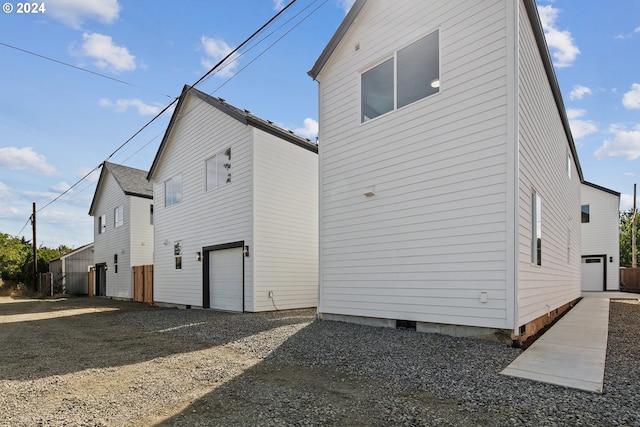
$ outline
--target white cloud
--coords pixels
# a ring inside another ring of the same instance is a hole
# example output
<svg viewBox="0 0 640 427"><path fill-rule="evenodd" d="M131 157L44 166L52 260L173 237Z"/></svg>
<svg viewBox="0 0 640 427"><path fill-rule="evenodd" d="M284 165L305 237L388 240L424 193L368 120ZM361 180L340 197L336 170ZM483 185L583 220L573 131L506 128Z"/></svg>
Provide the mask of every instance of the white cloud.
<svg viewBox="0 0 640 427"><path fill-rule="evenodd" d="M136 98L132 99L119 99L114 102L107 98L103 98L99 100L99 105L103 107L107 107L112 108L117 112L126 112L129 107L132 107L137 109L138 114L143 115L155 115L159 113L162 109L162 107L157 105L150 105L145 103L139 99Z"/></svg>
<svg viewBox="0 0 640 427"><path fill-rule="evenodd" d="M106 69L118 73L124 71L134 71L137 67L135 60L135 56L131 55L126 47L115 45L111 37L96 33L84 33L82 37L84 41L82 44L80 53L81 55L95 59L95 65L102 69Z"/></svg>
<svg viewBox="0 0 640 427"><path fill-rule="evenodd" d="M294 129L295 133L303 137L308 138L312 140L317 136L318 132L318 122L311 118L306 118L303 122L303 127Z"/></svg>
<svg viewBox="0 0 640 427"><path fill-rule="evenodd" d="M5 167L11 170L29 170L42 173L46 175L53 175L58 173L55 168L47 163L45 156L42 155L35 152L32 147L16 148L18 147L0 147L0 167Z"/></svg>
<svg viewBox="0 0 640 427"><path fill-rule="evenodd" d="M344 10L345 14L348 13L353 4L354 4L355 0L337 0L338 5Z"/></svg>
<svg viewBox="0 0 640 427"><path fill-rule="evenodd" d="M556 25L556 21L558 17L560 10L550 5L538 6L538 10L547 43L552 53L553 60L555 66L561 68L571 66L576 59L580 51L575 44L570 32L566 30L560 30Z"/></svg>
<svg viewBox="0 0 640 427"><path fill-rule="evenodd" d="M592 93L591 89L587 87L579 85L575 85L572 90L569 96L571 100L581 99L586 95L591 95Z"/></svg>
<svg viewBox="0 0 640 427"><path fill-rule="evenodd" d="M46 13L54 18L75 29L80 29L84 21L89 19L96 20L105 24L111 24L119 17L120 7L118 0L47 0L46 5Z"/></svg>
<svg viewBox="0 0 640 427"><path fill-rule="evenodd" d="M202 48L207 56L201 59L201 65L208 70L212 68L221 60L234 50L223 40L202 36L200 40ZM238 64L239 54L233 54L221 66L215 74L217 76L225 78L231 77L235 74Z"/></svg>
<svg viewBox="0 0 640 427"><path fill-rule="evenodd" d="M633 195L631 194L621 194L620 197L620 210L623 211L632 210L633 208Z"/></svg>
<svg viewBox="0 0 640 427"><path fill-rule="evenodd" d="M70 185L64 181L62 181L57 184L50 186L50 190L59 193L61 193L69 189L70 187Z"/></svg>
<svg viewBox="0 0 640 427"><path fill-rule="evenodd" d="M630 109L640 109L640 84L634 83L631 87L630 91L625 93L623 96L622 102L625 108Z"/></svg>
<svg viewBox="0 0 640 427"><path fill-rule="evenodd" d="M567 109L567 116L569 120L573 138L577 140L598 131L598 127L591 121L585 120L579 118L585 115L586 111L582 109Z"/></svg>
<svg viewBox="0 0 640 427"><path fill-rule="evenodd" d="M275 11L279 11L284 8L285 4L285 0L272 0L274 5L273 8Z"/></svg>
<svg viewBox="0 0 640 427"><path fill-rule="evenodd" d="M622 157L632 161L640 158L640 124L638 124L631 130L627 130L621 125L612 125L609 131L613 134L612 138L605 140L602 146L597 149L594 153L594 156L599 159L610 157Z"/></svg>

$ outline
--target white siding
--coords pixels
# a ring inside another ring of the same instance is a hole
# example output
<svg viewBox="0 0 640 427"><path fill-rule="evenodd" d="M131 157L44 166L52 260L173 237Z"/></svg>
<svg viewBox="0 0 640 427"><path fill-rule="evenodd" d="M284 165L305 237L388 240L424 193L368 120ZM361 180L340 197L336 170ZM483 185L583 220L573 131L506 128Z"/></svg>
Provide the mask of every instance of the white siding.
<svg viewBox="0 0 640 427"><path fill-rule="evenodd" d="M106 296L121 298L132 298L132 278L130 258L130 234L131 220L129 198L124 193L111 173L105 173L100 193L96 195L96 199L94 223L94 264L106 263L108 267L106 274ZM124 211L124 225L114 228L114 209L122 204ZM106 214L106 231L98 235L98 228L99 216ZM114 257L116 253L118 257L118 273L115 272Z"/></svg>
<svg viewBox="0 0 640 427"><path fill-rule="evenodd" d="M569 145L562 124L523 3L520 1L519 37L520 41L519 56L519 174L519 249L517 298L518 304L518 326L528 322L580 296L581 267L580 262L580 182L576 167L572 162L571 179L567 173L567 152ZM542 266L531 265L531 253L532 191L536 191L542 197Z"/></svg>
<svg viewBox="0 0 640 427"><path fill-rule="evenodd" d="M507 15L504 1L416 1L399 2L392 7L381 1L368 2L318 77L320 97L320 260L320 312L326 313L502 328L511 327L507 263L510 238L509 198L507 181L510 176L507 140L508 88ZM441 51L441 93L362 124L359 115L360 72L435 29L440 29ZM373 185L376 196L367 198L362 194ZM488 302L480 303L480 292L488 292Z"/></svg>
<svg viewBox="0 0 640 427"><path fill-rule="evenodd" d="M199 306L203 306L202 277L203 262L196 261L196 252L202 252L203 247L245 240L245 245L254 246L251 238L252 224L252 161L250 129L233 118L193 96L188 96L182 106L181 115L175 123L167 145L159 162L153 179L155 228L154 277L154 301ZM206 192L205 160L230 146L231 150L232 177L231 183ZM169 207L164 207L164 181L178 174L182 174L182 201ZM245 310L253 311L252 301L253 268L250 257L245 260ZM182 240L182 270L175 269L173 250L173 242Z"/></svg>
<svg viewBox="0 0 640 427"><path fill-rule="evenodd" d="M607 271L606 290L619 290L619 260L620 256L619 247L619 196L582 184L581 205L590 205L590 223L581 223L582 241L582 255L606 255L606 265Z"/></svg>
<svg viewBox="0 0 640 427"><path fill-rule="evenodd" d="M315 307L317 303L318 259L318 174L318 155L314 153L259 130L254 130L254 215L255 237L252 252L255 269L255 311L309 307ZM269 291L273 291L273 301L268 298Z"/></svg>
<svg viewBox="0 0 640 427"><path fill-rule="evenodd" d="M131 263L132 266L146 265L153 264L154 234L154 228L150 221L150 207L153 203L152 199L133 196L128 196L130 207L131 239L130 243Z"/></svg>

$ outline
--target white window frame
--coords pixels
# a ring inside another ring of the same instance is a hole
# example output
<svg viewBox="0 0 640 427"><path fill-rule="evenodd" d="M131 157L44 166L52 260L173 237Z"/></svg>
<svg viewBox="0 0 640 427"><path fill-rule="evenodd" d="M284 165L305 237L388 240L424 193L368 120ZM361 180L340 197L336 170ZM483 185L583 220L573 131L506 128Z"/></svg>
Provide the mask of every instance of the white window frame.
<svg viewBox="0 0 640 427"><path fill-rule="evenodd" d="M115 208L114 209L114 228L117 228L123 225L124 225L124 212L123 205L121 205Z"/></svg>
<svg viewBox="0 0 640 427"><path fill-rule="evenodd" d="M438 94L441 92L441 77L442 73L441 64L441 36L440 28L436 28L430 32L425 34L393 52L393 54L384 58L366 69L360 72L359 88L360 100L360 123L363 124L375 119L386 115L392 112L409 106ZM438 77L431 82L437 82L437 86L432 86L436 90L435 92L413 101L398 108L398 53L420 41L437 32L438 48ZM374 117L365 119L363 108L363 86L362 81L363 77L367 72L371 71L390 60L393 59L393 107L389 110Z"/></svg>
<svg viewBox="0 0 640 427"><path fill-rule="evenodd" d="M179 203L182 201L182 177L180 173L164 182L164 187L165 207L169 207ZM179 191L176 190L179 188Z"/></svg>
<svg viewBox="0 0 640 427"><path fill-rule="evenodd" d="M230 147L205 160L205 190L208 191L214 190L230 183L231 181L231 171L232 167L231 160L231 149ZM227 180L221 184L218 180L220 176L217 169L222 165L229 163L229 167L227 168L228 176ZM211 166L215 165L216 170L215 171L216 182L214 183L209 180L209 171Z"/></svg>

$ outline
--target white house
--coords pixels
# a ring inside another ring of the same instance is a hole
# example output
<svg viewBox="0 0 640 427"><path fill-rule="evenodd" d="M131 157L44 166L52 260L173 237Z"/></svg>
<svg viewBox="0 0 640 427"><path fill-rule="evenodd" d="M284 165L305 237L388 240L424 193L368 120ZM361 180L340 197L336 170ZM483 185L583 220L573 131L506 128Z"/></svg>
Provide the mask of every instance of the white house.
<svg viewBox="0 0 640 427"><path fill-rule="evenodd" d="M293 133L186 85L148 175L148 179L153 183L155 206L154 302L180 306L210 308L240 312L252 312L317 306L317 146Z"/></svg>
<svg viewBox="0 0 640 427"><path fill-rule="evenodd" d="M619 213L620 193L585 181L582 186L581 197L582 267L582 291L619 290L620 243L619 238Z"/></svg>
<svg viewBox="0 0 640 427"><path fill-rule="evenodd" d="M94 218L95 295L126 299L133 299L133 287L132 266L153 264L153 201L152 186L146 179L147 172L142 170L112 163L104 162L89 212Z"/></svg>
<svg viewBox="0 0 640 427"><path fill-rule="evenodd" d="M49 270L53 275L53 280L54 288L62 290L68 294L80 294L84 295L88 294L88 276L89 268L94 267L94 245L91 243L75 249L49 261Z"/></svg>
<svg viewBox="0 0 640 427"><path fill-rule="evenodd" d="M391 326L409 325L419 330L465 335L507 332L515 339L525 338L581 296L580 209L581 169L534 0L401 1L357 0L309 73L319 84L320 237L319 314L322 318Z"/></svg>

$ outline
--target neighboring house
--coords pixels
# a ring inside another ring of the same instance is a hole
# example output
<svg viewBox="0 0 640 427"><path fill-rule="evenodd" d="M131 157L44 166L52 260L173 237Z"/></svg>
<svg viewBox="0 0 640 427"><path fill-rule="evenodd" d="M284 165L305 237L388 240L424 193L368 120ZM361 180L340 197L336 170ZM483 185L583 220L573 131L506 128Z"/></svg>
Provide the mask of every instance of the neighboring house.
<svg viewBox="0 0 640 427"><path fill-rule="evenodd" d="M94 219L95 295L127 299L133 299L132 266L153 264L153 199L152 186L146 179L147 171L116 164L104 162L89 213Z"/></svg>
<svg viewBox="0 0 640 427"><path fill-rule="evenodd" d="M525 338L581 296L580 207L581 169L534 0L504 1L475 1L419 0L395 2L357 0L309 73L319 84L320 196L319 315L324 318L391 326L406 325L422 330L467 335L509 332L515 340Z"/></svg>
<svg viewBox="0 0 640 427"><path fill-rule="evenodd" d="M240 312L252 312L317 306L317 146L311 142L214 97L185 86L147 177L153 183L155 207L154 302L189 307L194 306Z"/></svg>
<svg viewBox="0 0 640 427"><path fill-rule="evenodd" d="M53 279L54 289L59 289L67 294L85 295L88 294L88 273L90 268L94 266L94 245L91 243L78 248L49 261L49 270L53 275Z"/></svg>
<svg viewBox="0 0 640 427"><path fill-rule="evenodd" d="M619 238L619 213L620 193L588 182L583 182L581 196L582 267L582 291L591 291L619 290L620 243Z"/></svg>

